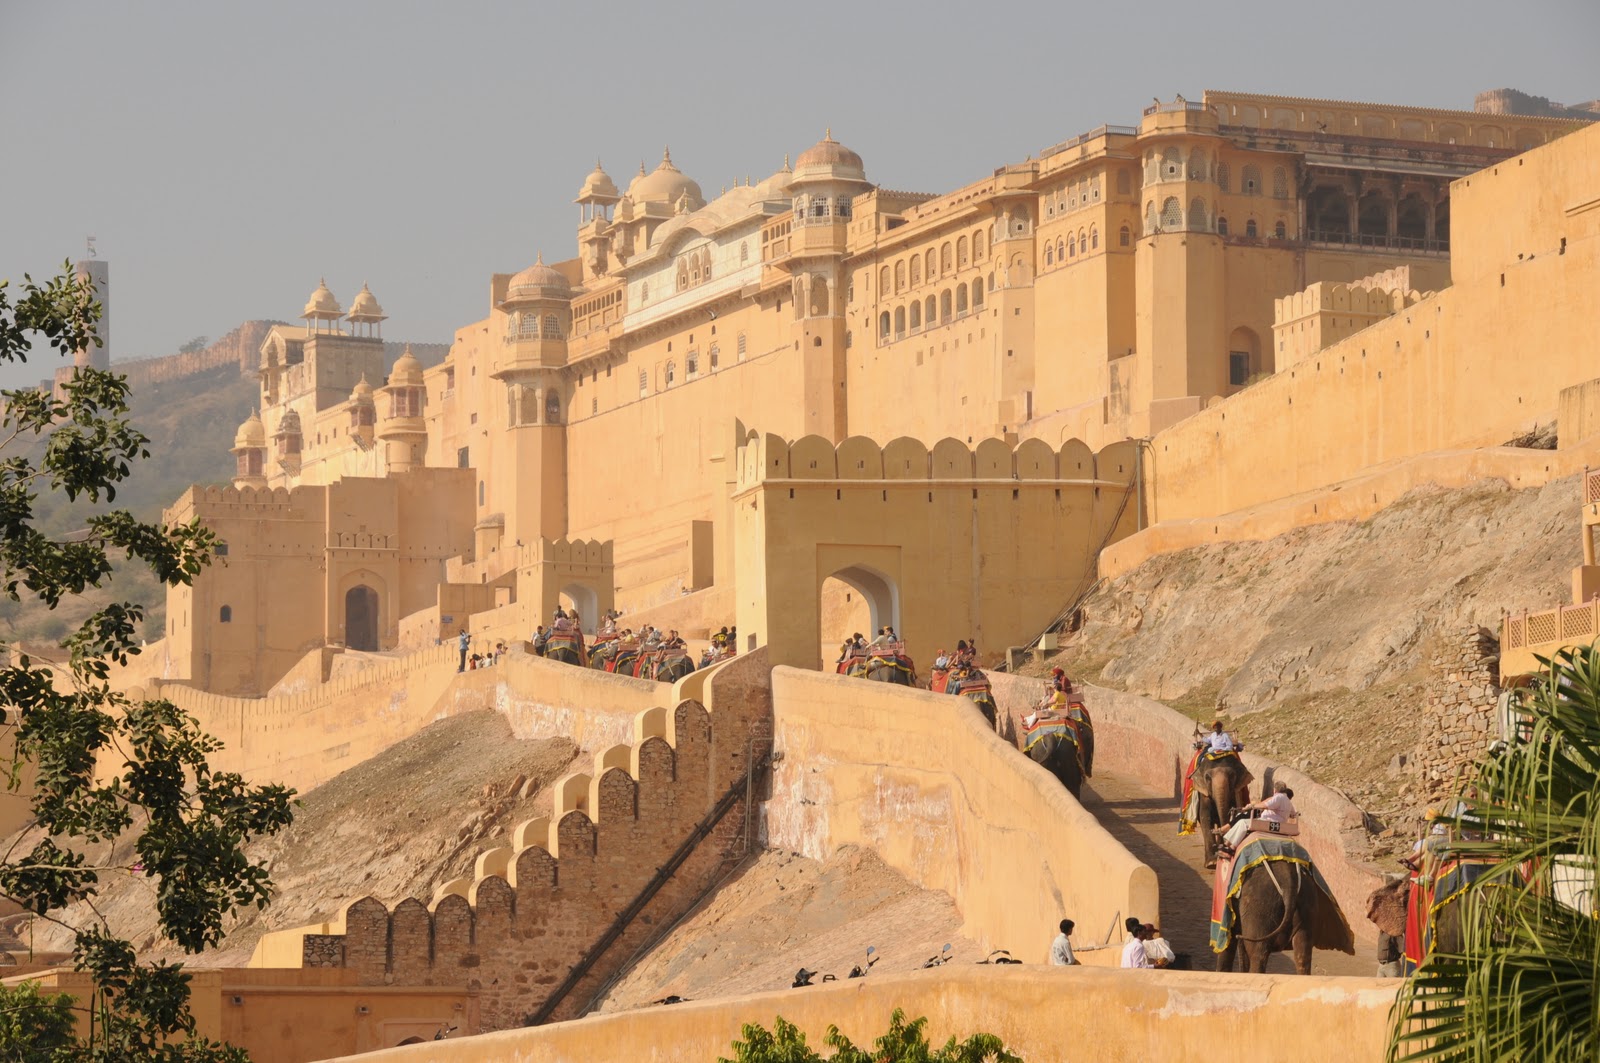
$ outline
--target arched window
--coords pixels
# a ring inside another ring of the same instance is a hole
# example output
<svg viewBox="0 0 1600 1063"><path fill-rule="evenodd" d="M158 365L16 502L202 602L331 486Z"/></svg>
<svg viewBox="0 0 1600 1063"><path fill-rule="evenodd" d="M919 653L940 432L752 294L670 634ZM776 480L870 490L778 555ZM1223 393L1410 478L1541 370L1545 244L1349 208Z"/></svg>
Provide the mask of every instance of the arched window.
<svg viewBox="0 0 1600 1063"><path fill-rule="evenodd" d="M952 315L952 296L951 292L948 288L940 293L940 300L941 322L948 322Z"/></svg>
<svg viewBox="0 0 1600 1063"><path fill-rule="evenodd" d="M694 379L698 375L699 367L698 356L696 352L689 352L686 356L686 364L685 368L686 376L686 381Z"/></svg>
<svg viewBox="0 0 1600 1063"><path fill-rule="evenodd" d="M1279 220L1275 226L1274 232L1275 238L1282 240L1287 238L1287 228L1286 224L1283 220Z"/></svg>
<svg viewBox="0 0 1600 1063"><path fill-rule="evenodd" d="M1227 162L1218 162L1216 169L1216 182L1220 191L1226 192L1229 191L1230 172Z"/></svg>
<svg viewBox="0 0 1600 1063"><path fill-rule="evenodd" d="M958 268L965 268L968 264L969 255L968 240L964 235L958 238L956 245L956 250L957 264Z"/></svg>
<svg viewBox="0 0 1600 1063"><path fill-rule="evenodd" d="M690 256L690 275L692 283L698 285L701 281L701 276L702 270L700 253L696 252Z"/></svg>
<svg viewBox="0 0 1600 1063"><path fill-rule="evenodd" d="M640 297L641 304L647 302L649 297L649 286L648 281L641 282Z"/></svg>
<svg viewBox="0 0 1600 1063"><path fill-rule="evenodd" d="M914 288L921 284L922 280L921 272L922 264L921 256L913 255L910 261L910 286Z"/></svg>
<svg viewBox="0 0 1600 1063"><path fill-rule="evenodd" d="M995 275L992 271L987 274L986 283L987 290L991 291L995 290Z"/></svg>
<svg viewBox="0 0 1600 1063"><path fill-rule="evenodd" d="M1241 191L1250 195L1258 195L1262 193L1260 169L1254 165L1246 165L1243 169L1243 178Z"/></svg>
<svg viewBox="0 0 1600 1063"><path fill-rule="evenodd" d="M1178 197L1167 197L1163 204L1160 222L1161 229L1165 231L1174 231L1182 228L1183 222L1182 208Z"/></svg>
<svg viewBox="0 0 1600 1063"><path fill-rule="evenodd" d="M1059 261L1065 261L1067 257L1067 249L1062 239L1058 237L1055 245L1056 251L1056 256Z"/></svg>
<svg viewBox="0 0 1600 1063"><path fill-rule="evenodd" d="M975 311L982 308L984 301L984 293L983 282L981 278L976 278L971 283L971 305Z"/></svg>
<svg viewBox="0 0 1600 1063"><path fill-rule="evenodd" d="M1218 216L1216 224L1216 230L1219 235L1226 236L1229 234L1229 224L1225 216Z"/></svg>
<svg viewBox="0 0 1600 1063"><path fill-rule="evenodd" d="M546 391L545 410L545 424L557 425L561 424L561 416L562 406L559 393L552 389Z"/></svg>
<svg viewBox="0 0 1600 1063"><path fill-rule="evenodd" d="M1204 201L1196 197L1190 204L1189 227L1192 231L1206 232L1206 223L1207 213Z"/></svg>
<svg viewBox="0 0 1600 1063"><path fill-rule="evenodd" d="M1097 173L1092 177L1090 188L1092 201L1097 202L1100 200L1100 178Z"/></svg>
<svg viewBox="0 0 1600 1063"><path fill-rule="evenodd" d="M887 294L890 287L890 268L886 265L881 268L879 275L879 290L880 294Z"/></svg>
<svg viewBox="0 0 1600 1063"><path fill-rule="evenodd" d="M1254 218L1247 220L1245 236L1253 238L1258 235L1258 229L1256 221Z"/></svg>
<svg viewBox="0 0 1600 1063"><path fill-rule="evenodd" d="M719 364L719 345L714 342L710 345L708 352L709 362L709 369L716 370Z"/></svg>
<svg viewBox="0 0 1600 1063"><path fill-rule="evenodd" d="M1046 243L1044 256L1046 265L1053 265L1055 258L1052 244Z"/></svg>
<svg viewBox="0 0 1600 1063"><path fill-rule="evenodd" d="M648 378L646 370L642 369L639 372L639 395L641 399L648 395Z"/></svg>
<svg viewBox="0 0 1600 1063"><path fill-rule="evenodd" d="M677 263L676 286L678 291L683 291L687 289L689 285L689 271L687 258L680 258Z"/></svg>
<svg viewBox="0 0 1600 1063"><path fill-rule="evenodd" d="M835 209L835 215L840 218L847 220L851 218L852 214L851 201L850 197L841 196L836 198Z"/></svg>
<svg viewBox="0 0 1600 1063"><path fill-rule="evenodd" d="M741 242L740 249L740 261L742 265L748 261L748 242Z"/></svg>
<svg viewBox="0 0 1600 1063"><path fill-rule="evenodd" d="M1086 232L1081 227L1077 234L1078 246L1079 253L1087 254L1088 249Z"/></svg>
<svg viewBox="0 0 1600 1063"><path fill-rule="evenodd" d="M666 364L664 376L664 388L671 388L675 382L675 365L671 360Z"/></svg>
<svg viewBox="0 0 1600 1063"><path fill-rule="evenodd" d="M739 361L744 360L747 350L747 338L745 333L742 332L737 335L737 357Z"/></svg>
<svg viewBox="0 0 1600 1063"><path fill-rule="evenodd" d="M968 309L968 300L967 289L964 284L958 284L955 290L955 310L958 315L965 313Z"/></svg>
<svg viewBox="0 0 1600 1063"><path fill-rule="evenodd" d="M880 314L879 323L879 327L880 339L887 339L890 334L891 326L891 318L889 312L885 311Z"/></svg>
<svg viewBox="0 0 1600 1063"><path fill-rule="evenodd" d="M1176 148L1169 148L1164 151L1162 156L1160 176L1163 180L1178 179L1182 177L1182 157L1180 151Z"/></svg>
<svg viewBox="0 0 1600 1063"><path fill-rule="evenodd" d="M926 298L925 305L924 314L925 326L932 327L937 321L937 301L935 295L930 295Z"/></svg>
<svg viewBox="0 0 1600 1063"><path fill-rule="evenodd" d="M904 307L900 307L895 310L894 324L897 337L905 332L906 328L906 312Z"/></svg>
<svg viewBox="0 0 1600 1063"><path fill-rule="evenodd" d="M518 335L527 338L537 338L539 333L539 315L531 312L525 312L518 315Z"/></svg>
<svg viewBox="0 0 1600 1063"><path fill-rule="evenodd" d="M543 339L561 339L561 329L557 315L553 314L546 314L543 319Z"/></svg>
<svg viewBox="0 0 1600 1063"><path fill-rule="evenodd" d="M1091 227L1090 231L1091 249L1097 250L1099 246L1098 232L1097 227Z"/></svg>
<svg viewBox="0 0 1600 1063"><path fill-rule="evenodd" d="M921 312L921 304L920 300L913 300L909 306L909 328L914 331L920 328L922 323Z"/></svg>
<svg viewBox="0 0 1600 1063"><path fill-rule="evenodd" d="M925 258L925 268L924 273L925 277L929 282L937 278L937 262L935 250L930 248L926 253Z"/></svg>
<svg viewBox="0 0 1600 1063"><path fill-rule="evenodd" d="M894 270L894 290L897 294L904 290L906 281L906 265L903 260L895 263Z"/></svg>
<svg viewBox="0 0 1600 1063"><path fill-rule="evenodd" d="M953 269L953 262L952 245L947 241L941 246L940 257L940 275L942 276Z"/></svg>
<svg viewBox="0 0 1600 1063"><path fill-rule="evenodd" d="M1287 173L1284 167L1276 167L1273 172L1272 194L1274 198L1283 199L1288 198L1288 188Z"/></svg>
<svg viewBox="0 0 1600 1063"><path fill-rule="evenodd" d="M972 251L974 266L982 263L985 252L986 245L983 241L983 234L981 230L975 230L972 235L971 240Z"/></svg>
<svg viewBox="0 0 1600 1063"><path fill-rule="evenodd" d="M1193 148L1189 156L1188 173L1190 181L1206 181L1208 168L1204 152L1199 148Z"/></svg>
<svg viewBox="0 0 1600 1063"><path fill-rule="evenodd" d="M232 619L232 610L230 605L222 605L219 611L219 623L231 623Z"/></svg>
<svg viewBox="0 0 1600 1063"><path fill-rule="evenodd" d="M712 277L712 257L710 253L710 249L708 248L702 250L701 258L702 281L710 281Z"/></svg>
<svg viewBox="0 0 1600 1063"><path fill-rule="evenodd" d="M1067 256L1075 256L1077 252L1077 245L1075 235L1069 236L1067 247Z"/></svg>

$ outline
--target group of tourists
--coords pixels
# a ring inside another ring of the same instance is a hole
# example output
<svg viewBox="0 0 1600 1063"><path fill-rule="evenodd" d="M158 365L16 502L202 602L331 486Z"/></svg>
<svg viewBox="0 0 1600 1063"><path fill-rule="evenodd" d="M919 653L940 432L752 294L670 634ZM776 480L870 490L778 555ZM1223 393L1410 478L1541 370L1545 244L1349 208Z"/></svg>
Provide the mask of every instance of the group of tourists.
<svg viewBox="0 0 1600 1063"><path fill-rule="evenodd" d="M1170 944L1154 924L1143 922L1135 916L1124 920L1129 939L1122 949L1120 967L1131 969L1158 969L1172 967L1178 958ZM1076 924L1072 919L1062 919L1059 925L1059 933L1052 941L1049 952L1049 963L1053 966L1066 966L1081 965L1075 954L1070 939Z"/></svg>
<svg viewBox="0 0 1600 1063"><path fill-rule="evenodd" d="M457 641L459 656L457 672L463 672L493 666L508 651L505 641L497 641L491 649L481 652L471 650L472 635L464 628L457 635Z"/></svg>
<svg viewBox="0 0 1600 1063"><path fill-rule="evenodd" d="M708 646L703 652L699 667L704 668L717 662L737 655L737 627L724 625L719 631L711 635Z"/></svg>

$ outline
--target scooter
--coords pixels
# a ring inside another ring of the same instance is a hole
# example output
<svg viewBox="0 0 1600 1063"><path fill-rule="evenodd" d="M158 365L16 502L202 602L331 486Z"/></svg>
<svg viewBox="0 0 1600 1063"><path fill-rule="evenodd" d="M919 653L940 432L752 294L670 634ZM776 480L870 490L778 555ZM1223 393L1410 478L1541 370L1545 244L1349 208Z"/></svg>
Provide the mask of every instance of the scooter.
<svg viewBox="0 0 1600 1063"><path fill-rule="evenodd" d="M866 951L867 961L864 966L860 965L853 966L847 977L851 979L865 977L878 960L875 947L869 946Z"/></svg>
<svg viewBox="0 0 1600 1063"><path fill-rule="evenodd" d="M951 948L951 943L946 943L939 954L930 958L921 965L923 969L934 968L943 965L951 960L949 955Z"/></svg>

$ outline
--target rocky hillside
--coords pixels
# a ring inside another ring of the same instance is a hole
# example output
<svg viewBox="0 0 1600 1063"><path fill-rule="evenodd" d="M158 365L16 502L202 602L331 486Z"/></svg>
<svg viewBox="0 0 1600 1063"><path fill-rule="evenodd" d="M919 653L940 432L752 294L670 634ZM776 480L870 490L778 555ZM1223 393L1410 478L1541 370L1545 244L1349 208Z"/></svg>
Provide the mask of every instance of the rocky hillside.
<svg viewBox="0 0 1600 1063"><path fill-rule="evenodd" d="M1408 819L1414 810L1400 790L1405 778L1388 770L1393 756L1414 749L1428 660L1439 647L1477 625L1497 632L1501 611L1566 600L1570 569L1580 562L1577 481L1572 477L1536 489L1514 490L1495 480L1461 490L1416 491L1364 522L1314 526L1264 541L1207 546L1159 556L1103 586L1084 606L1082 626L1056 662L1098 683L1154 697L1207 722L1215 713L1227 716L1236 735L1262 752L1298 764L1389 822Z"/></svg>
<svg viewBox="0 0 1600 1063"><path fill-rule="evenodd" d="M489 710L448 717L302 796L292 827L278 837L253 843L246 852L267 862L277 893L269 909L242 912L219 950L196 961L204 965L243 965L262 933L331 918L344 904L370 894L391 905L411 895L429 901L437 884L470 871L478 853L508 838L519 822L551 811L550 784L571 769L581 751L568 739L522 740L514 738L504 717ZM177 956L155 936L152 885L139 876L106 876L97 908L148 957ZM64 932L42 921L34 927L37 949L69 948ZM134 862L129 841L119 843L114 862Z"/></svg>

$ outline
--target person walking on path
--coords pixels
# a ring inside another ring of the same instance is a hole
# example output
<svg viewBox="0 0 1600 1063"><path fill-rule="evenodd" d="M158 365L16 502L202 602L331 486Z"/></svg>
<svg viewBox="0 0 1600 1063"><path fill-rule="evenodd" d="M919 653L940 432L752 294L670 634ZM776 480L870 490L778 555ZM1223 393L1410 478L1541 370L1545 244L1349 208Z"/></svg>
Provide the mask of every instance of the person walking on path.
<svg viewBox="0 0 1600 1063"><path fill-rule="evenodd" d="M460 632L458 640L459 654L458 672L465 672L467 664L467 657L471 639L470 635L465 628Z"/></svg>
<svg viewBox="0 0 1600 1063"><path fill-rule="evenodd" d="M1130 937L1122 950L1121 967L1127 969L1150 969L1152 965L1148 957L1144 943L1146 933L1142 921L1134 917L1130 917L1124 922Z"/></svg>

